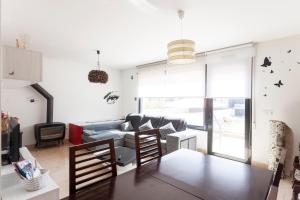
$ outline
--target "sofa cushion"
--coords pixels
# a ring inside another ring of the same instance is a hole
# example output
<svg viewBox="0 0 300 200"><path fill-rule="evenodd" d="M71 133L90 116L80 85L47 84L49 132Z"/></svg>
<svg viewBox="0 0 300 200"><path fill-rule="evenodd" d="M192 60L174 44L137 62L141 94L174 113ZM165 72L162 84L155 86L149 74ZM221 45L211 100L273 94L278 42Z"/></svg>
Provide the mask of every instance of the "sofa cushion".
<svg viewBox="0 0 300 200"><path fill-rule="evenodd" d="M135 132L126 132L125 137L124 136L125 140L127 140L130 141L128 140L135 142ZM147 137L147 135L141 135L140 138Z"/></svg>
<svg viewBox="0 0 300 200"><path fill-rule="evenodd" d="M112 129L120 129L120 124L124 122L124 120L116 120L112 121L105 121L94 123L89 124L84 126L83 127L84 130L91 130L98 131Z"/></svg>
<svg viewBox="0 0 300 200"><path fill-rule="evenodd" d="M90 136L98 134L98 132L94 130L83 130L83 134L85 135L89 135Z"/></svg>
<svg viewBox="0 0 300 200"><path fill-rule="evenodd" d="M114 143L115 147L118 146L123 146L124 144L124 137L127 132L123 132L117 129L113 129L105 131L100 131L96 132L99 134L91 135L87 135L83 134L82 137L83 144L84 143L96 141L102 140L109 139L113 138L114 139ZM99 149L107 146L102 146L98 146Z"/></svg>
<svg viewBox="0 0 300 200"><path fill-rule="evenodd" d="M144 131L153 129L153 127L151 121L152 120L148 120L146 123L142 124L139 128L140 131Z"/></svg>
<svg viewBox="0 0 300 200"><path fill-rule="evenodd" d="M125 146L129 148L135 149L135 145L134 132L133 134L129 133L131 134L126 134L125 139ZM162 153L165 154L167 151L167 141L165 140L160 140L161 142Z"/></svg>
<svg viewBox="0 0 300 200"><path fill-rule="evenodd" d="M169 122L169 123L159 128L160 136L161 134L161 139L166 140L167 135L170 134L175 133L176 131L171 122Z"/></svg>
<svg viewBox="0 0 300 200"><path fill-rule="evenodd" d="M175 119L171 118L163 117L159 125L159 127L161 127L171 122L176 131L177 132L186 130L187 124L185 120L179 119Z"/></svg>
<svg viewBox="0 0 300 200"><path fill-rule="evenodd" d="M128 139L129 140L133 140L134 142L135 138L135 132L127 132L125 135L125 140Z"/></svg>
<svg viewBox="0 0 300 200"><path fill-rule="evenodd" d="M134 130L132 125L130 121L126 121L128 122L125 122L120 125L121 129L121 131L133 131Z"/></svg>
<svg viewBox="0 0 300 200"><path fill-rule="evenodd" d="M145 115L142 119L141 124L143 124L149 121L150 120L152 125L154 128L158 128L161 122L162 118L162 117L151 116Z"/></svg>
<svg viewBox="0 0 300 200"><path fill-rule="evenodd" d="M130 121L135 131L136 129L136 131L139 130L139 125L140 127L143 116L142 114L129 114L127 115L125 120L128 121Z"/></svg>
<svg viewBox="0 0 300 200"><path fill-rule="evenodd" d="M98 134L90 135L89 134L89 138L90 138L94 140L99 140L112 139L110 138L116 139L120 139L124 138L124 137L126 133L127 132L123 132L117 129L112 129L108 130L104 130L96 132Z"/></svg>

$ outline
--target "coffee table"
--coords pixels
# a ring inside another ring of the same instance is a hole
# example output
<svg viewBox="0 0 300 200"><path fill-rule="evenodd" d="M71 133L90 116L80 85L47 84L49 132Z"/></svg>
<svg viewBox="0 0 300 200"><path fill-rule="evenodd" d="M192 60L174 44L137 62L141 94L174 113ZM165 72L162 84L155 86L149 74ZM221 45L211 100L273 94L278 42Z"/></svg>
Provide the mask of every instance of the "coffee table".
<svg viewBox="0 0 300 200"><path fill-rule="evenodd" d="M136 161L136 153L135 149L133 149L126 147L118 146L120 147L115 147L116 159L116 161L117 165L122 166L124 166L130 163L132 163Z"/></svg>

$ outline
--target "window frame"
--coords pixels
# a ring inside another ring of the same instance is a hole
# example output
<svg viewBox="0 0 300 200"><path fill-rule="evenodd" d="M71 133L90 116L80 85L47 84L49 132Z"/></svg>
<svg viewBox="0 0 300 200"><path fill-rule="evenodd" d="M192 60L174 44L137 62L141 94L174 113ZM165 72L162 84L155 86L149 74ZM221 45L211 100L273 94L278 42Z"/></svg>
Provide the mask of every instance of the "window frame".
<svg viewBox="0 0 300 200"><path fill-rule="evenodd" d="M216 153L212 151L212 143L213 115L212 117L213 111L213 105L212 98L208 98L207 95L207 71L208 65L206 62L205 67L205 90L203 110L203 126L191 125L188 124L187 127L190 129L198 130L207 132L207 152L208 154L233 160L241 162L248 164L251 164L252 158L252 125L253 121L252 117L253 113L253 91L253 76L254 58L252 55L251 60L251 88L250 86L251 93L250 91L251 96L249 98L245 98L246 102L245 108L245 112L247 113L245 116L245 138L246 158L244 159L240 159L233 157L221 154ZM138 113L142 113L142 102L143 100L140 96L138 99Z"/></svg>
<svg viewBox="0 0 300 200"><path fill-rule="evenodd" d="M252 98L245 98L245 119L244 117L245 123L244 131L245 137L245 146L244 144L245 150L245 159L235 157L228 155L227 155L213 151L213 102L214 98L206 98L207 110L207 131L208 135L207 140L207 150L208 154L213 155L240 162L248 164L251 164L252 158L252 130L251 126L252 122Z"/></svg>

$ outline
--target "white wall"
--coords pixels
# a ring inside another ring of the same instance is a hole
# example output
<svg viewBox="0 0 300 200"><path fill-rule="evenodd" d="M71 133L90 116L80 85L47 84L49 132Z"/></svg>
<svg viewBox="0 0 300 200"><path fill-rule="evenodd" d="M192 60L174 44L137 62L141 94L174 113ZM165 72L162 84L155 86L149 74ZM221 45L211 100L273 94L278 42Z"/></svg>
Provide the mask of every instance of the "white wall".
<svg viewBox="0 0 300 200"><path fill-rule="evenodd" d="M107 84L103 85L90 83L87 78L88 73L91 67L84 64L64 60L60 60L44 57L43 64L43 80L40 84L54 97L54 121L64 122L65 123L83 121L90 121L116 119L120 118L120 100L115 104L107 104L103 97L107 93L111 91L120 91L120 70L105 69L109 76L109 80ZM46 118L46 102L44 98L29 86L21 88L7 89L2 89L2 110L9 113L10 115L19 117L23 134L23 145L34 144L35 142L33 130L33 124L45 122ZM33 103L30 102L31 97L37 100Z"/></svg>
<svg viewBox="0 0 300 200"><path fill-rule="evenodd" d="M257 46L257 52L255 74L255 105L254 120L256 123L253 129L253 159L262 162L267 162L267 151L269 143L269 119L280 120L286 123L289 128L287 131L287 137L286 145L289 151L288 165L291 166L292 154L298 152L298 144L300 141L300 95L299 91L300 81L300 64L296 64L300 61L300 36L296 36L287 38L260 43ZM272 65L266 69L261 66L265 57L271 57ZM279 88L273 85L281 79L284 85ZM273 74L269 73L271 68L274 72ZM292 50L291 53L287 53L288 50ZM265 98L264 94L268 95Z"/></svg>
<svg viewBox="0 0 300 200"><path fill-rule="evenodd" d="M137 84L138 84L137 79L137 72L136 68L131 68L133 69L123 70L121 72L121 80L122 90L121 88L122 93L121 94L122 98L121 103L122 103L121 110L121 114L124 116L130 113L137 113L138 111Z"/></svg>
<svg viewBox="0 0 300 200"><path fill-rule="evenodd" d="M292 37L260 43L257 46L257 53L255 62L254 97L254 105L253 122L255 122L252 135L253 139L252 144L253 155L253 160L259 162L267 164L269 137L269 125L268 121L271 119L280 120L284 121L289 127L287 140L287 145L290 153L298 152L298 144L300 140L300 94L299 90L300 82L300 64L296 64L300 61L300 36ZM135 112L137 107L137 102L133 102L132 99L137 96L137 83L129 82L129 74L136 74L136 69L131 69L121 71L123 81L122 82L123 92L128 91L127 96L123 95L122 107L126 108L124 113ZM270 70L262 68L261 65L265 57L271 57L273 74L270 74ZM206 134L200 133L198 140L199 146L202 150L206 148L206 142L200 141L201 140L206 140ZM281 79L284 84L280 89L272 84L279 81ZM291 156L290 156L288 164L289 166L291 163ZM286 52L291 49L293 51L289 54ZM265 69L265 73L261 71ZM267 97L263 96L267 93Z"/></svg>

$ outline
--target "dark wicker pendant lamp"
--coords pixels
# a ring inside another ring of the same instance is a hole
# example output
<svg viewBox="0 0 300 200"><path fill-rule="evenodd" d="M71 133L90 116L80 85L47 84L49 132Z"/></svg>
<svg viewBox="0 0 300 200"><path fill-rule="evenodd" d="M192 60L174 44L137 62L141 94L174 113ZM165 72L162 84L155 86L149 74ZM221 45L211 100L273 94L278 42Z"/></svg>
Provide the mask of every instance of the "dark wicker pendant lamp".
<svg viewBox="0 0 300 200"><path fill-rule="evenodd" d="M97 69L95 70L91 70L88 75L88 80L93 83L103 83L103 84L107 83L108 79L108 74L104 71L100 70L100 64L99 60L100 50L95 51L97 52L98 58L97 65Z"/></svg>

